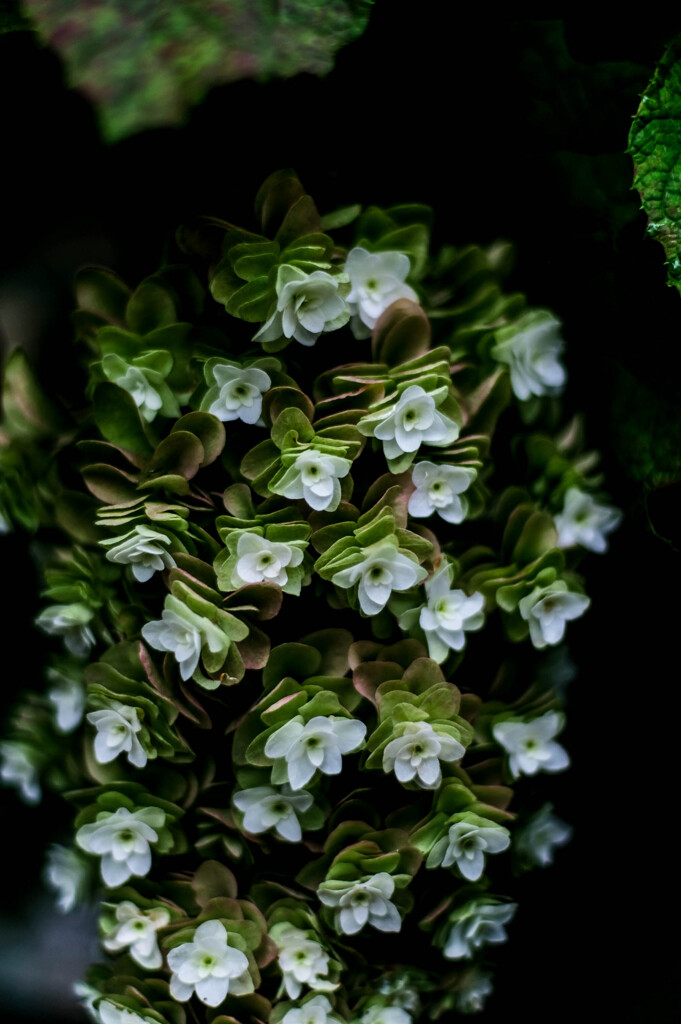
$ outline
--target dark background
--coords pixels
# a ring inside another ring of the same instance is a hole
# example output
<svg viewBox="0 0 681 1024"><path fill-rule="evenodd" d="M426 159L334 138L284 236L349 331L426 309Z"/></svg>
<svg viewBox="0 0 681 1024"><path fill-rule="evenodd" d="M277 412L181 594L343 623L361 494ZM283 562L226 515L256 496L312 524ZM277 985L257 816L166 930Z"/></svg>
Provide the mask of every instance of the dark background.
<svg viewBox="0 0 681 1024"><path fill-rule="evenodd" d="M0 329L3 345L22 344L39 357L45 381L59 380L70 338L71 278L80 263L105 263L133 283L157 267L163 240L183 218L199 212L245 221L261 179L280 166L294 166L323 211L351 203L424 201L436 208L436 241L486 243L502 236L515 242L519 254L511 284L564 320L569 378L567 406L586 411L588 445L602 450L609 490L626 517L606 557L593 556L585 571L593 609L569 631L579 675L569 688L566 740L573 769L549 781L557 813L576 828L572 845L557 852L555 868L519 879L515 893L521 906L505 946L498 948L496 988L480 1021L505 1021L519 1014L562 1023L580 1015L661 1022L678 1019L679 1002L671 983L675 957L666 935L678 918L678 856L672 841L676 815L678 606L672 586L680 555L649 530L640 482L633 480L621 423L630 402L677 401L679 388L681 297L666 286L662 249L648 238L625 151L631 118L665 44L681 29L681 17L649 25L586 16L559 21L501 20L443 13L455 4L378 1L366 35L340 52L328 78L239 83L215 89L182 129L153 130L106 149L99 141L94 113L84 99L66 89L59 60L25 32L0 36L1 156ZM45 972L69 938L53 924L36 933L40 900L35 893L44 851L29 836L50 837L55 810L50 800L36 812L3 791L5 943L12 971L35 970L17 960L17 943L29 941ZM4 591L3 704L6 709L22 686L39 687L26 671L41 643L31 627L39 587L20 538L2 541ZM68 1000L25 1004L38 1020L67 1018ZM672 487L654 498L661 523L673 524L678 508Z"/></svg>

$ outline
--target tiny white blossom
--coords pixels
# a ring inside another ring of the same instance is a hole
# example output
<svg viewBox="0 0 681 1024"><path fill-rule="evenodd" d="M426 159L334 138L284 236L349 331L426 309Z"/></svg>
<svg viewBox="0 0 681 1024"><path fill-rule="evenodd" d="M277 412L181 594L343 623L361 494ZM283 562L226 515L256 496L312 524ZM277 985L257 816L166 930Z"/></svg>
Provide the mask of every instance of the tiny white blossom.
<svg viewBox="0 0 681 1024"><path fill-rule="evenodd" d="M100 812L95 822L81 826L76 835L76 843L87 852L101 857L100 869L103 882L109 887L115 887L123 884L132 876L144 877L151 867L151 854L150 845L158 840L158 831L165 823L165 812L159 808L153 807L139 808L132 812L122 807L113 812Z"/></svg>
<svg viewBox="0 0 681 1024"><path fill-rule="evenodd" d="M125 705L118 701L111 701L110 706L103 710L94 711L87 714L87 720L98 730L94 743L95 759L101 764L106 764L112 761L121 753L126 753L128 760L134 767L143 768L147 764L148 756L136 735L143 727L136 708Z"/></svg>
<svg viewBox="0 0 681 1024"><path fill-rule="evenodd" d="M244 828L255 836L273 828L279 836L292 842L299 842L302 837L302 829L297 814L309 810L313 803L313 796L306 792L294 793L290 787L285 785L279 790L271 786L259 786L239 791L233 795L233 801L238 810L244 813Z"/></svg>
<svg viewBox="0 0 681 1024"><path fill-rule="evenodd" d="M154 1024L154 1019L147 1016L143 1017L137 1013L126 1007L121 1006L117 1006L109 1000L102 1000L98 1005L95 1011L98 1015L99 1024Z"/></svg>
<svg viewBox="0 0 681 1024"><path fill-rule="evenodd" d="M116 925L103 941L104 948L109 952L119 952L126 948L134 961L147 970L154 970L162 966L162 956L159 948L156 932L170 922L170 913L163 907L155 907L145 911L137 907L132 901L123 901L115 907Z"/></svg>
<svg viewBox="0 0 681 1024"><path fill-rule="evenodd" d="M409 498L408 507L409 515L419 518L431 516L435 512L448 523L459 524L464 520L468 511L468 501L463 494L476 479L477 473L475 469L462 466L438 465L428 461L422 461L415 465L412 472L412 481L416 489Z"/></svg>
<svg viewBox="0 0 681 1024"><path fill-rule="evenodd" d="M427 575L427 571L407 555L399 551L396 545L387 540L378 542L365 549L362 561L335 573L331 581L337 586L348 589L358 582L358 598L361 610L367 615L377 615L386 605L393 591L402 592L423 581Z"/></svg>
<svg viewBox="0 0 681 1024"><path fill-rule="evenodd" d="M321 995L317 995L305 1001L303 1005L288 1010L281 1020L281 1024L340 1024L339 1018L332 1014L331 1004L327 998Z"/></svg>
<svg viewBox="0 0 681 1024"><path fill-rule="evenodd" d="M208 619L191 611L182 601L172 595L167 595L161 619L144 624L141 631L144 638L155 649L172 653L178 663L181 679L188 680L196 670L201 654L202 647L205 642L211 652L216 652L224 647L225 637L222 631Z"/></svg>
<svg viewBox="0 0 681 1024"><path fill-rule="evenodd" d="M412 1024L412 1016L404 1009L397 1006L372 1006L364 1013L360 1019L360 1024Z"/></svg>
<svg viewBox="0 0 681 1024"><path fill-rule="evenodd" d="M456 1006L459 1011L466 1014L482 1012L487 998L493 991L491 976L488 972L476 970L472 975L468 975L463 985L457 990Z"/></svg>
<svg viewBox="0 0 681 1024"><path fill-rule="evenodd" d="M512 388L516 396L523 402L533 396L553 395L559 393L566 381L566 371L560 359L564 346L560 333L561 323L552 316L531 314L522 323L519 330L501 331L501 338L491 352L492 357L509 367Z"/></svg>
<svg viewBox="0 0 681 1024"><path fill-rule="evenodd" d="M82 719L85 705L85 692L81 681L77 678L67 676L56 669L48 669L47 676L52 684L46 693L47 699L53 707L54 711L56 728L61 734L67 734L73 731L80 723Z"/></svg>
<svg viewBox="0 0 681 1024"><path fill-rule="evenodd" d="M466 906L466 911L453 925L446 940L443 952L445 957L452 960L470 958L474 955L475 951L488 944L503 943L508 938L504 927L512 918L517 908L517 904L486 904L473 901Z"/></svg>
<svg viewBox="0 0 681 1024"><path fill-rule="evenodd" d="M341 491L339 480L347 476L352 466L351 460L340 456L330 455L313 448L309 448L297 454L292 464L288 466L278 483L274 492L290 499L304 499L309 506L317 511L335 511L340 503Z"/></svg>
<svg viewBox="0 0 681 1024"><path fill-rule="evenodd" d="M566 492L562 511L554 517L558 534L557 547L568 548L579 545L593 552L602 553L606 551L608 546L607 535L618 527L622 518L622 512L612 506L598 504L590 494L583 492L576 487L571 487Z"/></svg>
<svg viewBox="0 0 681 1024"><path fill-rule="evenodd" d="M8 740L0 742L0 757L2 761L0 768L0 778L4 784L9 785L16 788L21 798L26 804L33 805L39 803L42 795L38 771L33 759L31 748L20 742Z"/></svg>
<svg viewBox="0 0 681 1024"><path fill-rule="evenodd" d="M289 582L287 569L299 566L303 562L304 553L302 549L296 546L282 542L273 542L257 534L245 532L239 538L237 546L238 559L232 575L232 585L236 588L248 584L263 582L271 582L283 587Z"/></svg>
<svg viewBox="0 0 681 1024"><path fill-rule="evenodd" d="M520 831L516 843L516 847L519 853L537 866L545 867L553 863L554 855L554 848L564 845L569 842L572 836L572 827L552 814L550 805L546 805L530 819L525 828Z"/></svg>
<svg viewBox="0 0 681 1024"><path fill-rule="evenodd" d="M177 946L168 953L168 964L172 972L170 992L174 999L184 1003L195 993L204 1004L213 1007L219 1006L228 995L245 995L254 992L254 986L248 969L249 965L248 959L242 951L230 945L229 936L223 924L217 920L210 920L203 923L197 928L192 941Z"/></svg>
<svg viewBox="0 0 681 1024"><path fill-rule="evenodd" d="M278 267L276 285L277 299L275 311L253 337L253 341L266 342L278 341L282 336L288 339L293 338L301 344L309 347L314 345L321 333L335 330L347 323L350 313L346 301L338 290L342 279L319 269L308 274L292 265L285 264Z"/></svg>
<svg viewBox="0 0 681 1024"><path fill-rule="evenodd" d="M438 410L438 400L443 400L447 394L447 387L439 388L432 392L427 392L421 385L410 385L401 394L398 401L385 410L380 421L373 429L373 436L382 441L386 459L396 459L405 453L416 453L423 442L438 447L446 447L459 437L459 425Z"/></svg>
<svg viewBox="0 0 681 1024"><path fill-rule="evenodd" d="M278 963L283 975L283 987L290 999L298 999L304 985L315 991L330 991L339 987L327 978L330 958L320 943L307 932L291 925L277 928L273 936L278 948Z"/></svg>
<svg viewBox="0 0 681 1024"><path fill-rule="evenodd" d="M484 624L485 618L483 610L484 596L477 591L468 597L462 589L451 589L452 567L446 564L425 582L427 602L421 609L419 616L419 625L425 634L430 657L440 663L446 660L451 650L461 651L464 647L466 640L465 633L479 630Z"/></svg>
<svg viewBox="0 0 681 1024"><path fill-rule="evenodd" d="M80 603L52 605L43 610L36 619L36 625L49 635L59 636L63 638L67 650L77 658L86 658L95 642L95 636L90 626L95 612L87 605Z"/></svg>
<svg viewBox="0 0 681 1024"><path fill-rule="evenodd" d="M143 418L147 422L152 422L163 406L163 398L158 388L153 384L160 384L162 380L161 375L148 369L128 364L119 356L109 352L102 360L102 367L107 378L131 395Z"/></svg>
<svg viewBox="0 0 681 1024"><path fill-rule="evenodd" d="M318 888L317 893L322 903L335 909L334 922L337 931L344 934L354 935L361 931L367 923L383 932L398 932L401 927L401 919L397 909L390 899L394 891L394 879L386 872L378 872L359 881L330 880L322 882Z"/></svg>
<svg viewBox="0 0 681 1024"><path fill-rule="evenodd" d="M567 585L564 581L559 580L545 587L535 586L531 593L520 600L518 606L522 618L528 622L531 640L534 647L540 649L560 643L564 636L567 622L579 618L590 606L590 600L586 595L568 590Z"/></svg>
<svg viewBox="0 0 681 1024"><path fill-rule="evenodd" d="M387 773L394 771L397 779L402 783L414 781L420 788L432 790L439 786L442 779L440 761L452 762L461 758L465 752L464 746L457 740L450 736L436 731L429 722L406 722L403 728L402 734L388 743L383 751L383 770Z"/></svg>
<svg viewBox="0 0 681 1024"><path fill-rule="evenodd" d="M479 824L469 821L459 821L451 825L446 836L437 842L428 856L427 867L431 868L440 865L445 869L454 865L468 881L476 881L482 876L485 865L485 855L502 852L510 846L510 834L507 829L485 819L481 819L485 824Z"/></svg>
<svg viewBox="0 0 681 1024"><path fill-rule="evenodd" d="M133 575L138 582L147 582L156 572L176 566L175 560L168 550L171 540L166 534L141 524L122 536L100 541L100 545L107 548L106 557L111 562L131 566Z"/></svg>
<svg viewBox="0 0 681 1024"><path fill-rule="evenodd" d="M562 746L554 741L554 737L560 732L564 724L564 716L559 712L548 712L543 715L528 721L509 720L496 723L493 727L493 736L509 755L509 768L515 779L522 775L533 775L542 770L550 772L560 771L568 767L570 762L568 754Z"/></svg>
<svg viewBox="0 0 681 1024"><path fill-rule="evenodd" d="M360 721L334 716L314 716L306 724L301 716L296 716L271 734L265 745L265 756L274 759L284 758L287 766L288 781L293 790L300 790L308 783L317 770L328 775L338 775L342 768L342 755L358 750L363 743L366 732L366 725Z"/></svg>
<svg viewBox="0 0 681 1024"><path fill-rule="evenodd" d="M344 269L350 280L350 291L347 298L352 317L351 328L355 337L359 339L368 337L380 316L389 305L401 298L407 298L414 302L419 302L416 292L405 282L410 270L410 262L406 254L395 251L372 253L361 247L355 246L348 254Z"/></svg>
<svg viewBox="0 0 681 1024"><path fill-rule="evenodd" d="M60 913L70 913L76 906L83 896L88 876L88 869L76 851L53 843L49 849L43 874L44 881L57 895L56 905Z"/></svg>
<svg viewBox="0 0 681 1024"><path fill-rule="evenodd" d="M213 365L212 370L215 385L209 388L202 403L203 408L223 422L238 420L250 425L258 423L262 412L263 395L271 386L271 379L267 373L256 367L244 368L225 363Z"/></svg>

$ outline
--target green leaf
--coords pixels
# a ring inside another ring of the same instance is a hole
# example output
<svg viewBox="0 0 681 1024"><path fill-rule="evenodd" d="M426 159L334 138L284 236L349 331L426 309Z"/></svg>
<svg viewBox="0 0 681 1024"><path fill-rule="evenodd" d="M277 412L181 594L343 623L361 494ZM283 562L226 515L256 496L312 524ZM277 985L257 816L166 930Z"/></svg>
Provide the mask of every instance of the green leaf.
<svg viewBox="0 0 681 1024"><path fill-rule="evenodd" d="M177 314L174 299L165 283L158 277L152 276L143 281L135 291L129 301L126 314L127 322L131 330L137 334L144 335L158 328L169 326L177 321Z"/></svg>
<svg viewBox="0 0 681 1024"><path fill-rule="evenodd" d="M218 418L206 412L195 411L182 416L174 425L171 432L180 431L190 432L198 438L204 450L203 458L200 464L201 468L213 462L221 453L225 445L226 435L225 427Z"/></svg>
<svg viewBox="0 0 681 1024"><path fill-rule="evenodd" d="M9 356L5 364L3 379L2 400L5 420L10 433L20 438L31 439L47 438L64 430L65 423L61 414L48 398L40 384L26 353L20 349L15 349Z"/></svg>
<svg viewBox="0 0 681 1024"><path fill-rule="evenodd" d="M153 455L153 448L146 435L138 409L131 395L113 383L105 382L97 386L94 395L94 417L98 428L106 440L145 461Z"/></svg>
<svg viewBox="0 0 681 1024"><path fill-rule="evenodd" d="M321 217L321 226L323 231L337 230L350 224L358 217L361 212L361 205L355 204L340 208Z"/></svg>

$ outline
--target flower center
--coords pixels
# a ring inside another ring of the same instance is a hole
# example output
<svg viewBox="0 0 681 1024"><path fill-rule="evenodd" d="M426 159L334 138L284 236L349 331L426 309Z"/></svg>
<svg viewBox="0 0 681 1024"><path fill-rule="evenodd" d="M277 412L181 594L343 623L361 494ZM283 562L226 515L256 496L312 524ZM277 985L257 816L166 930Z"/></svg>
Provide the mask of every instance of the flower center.
<svg viewBox="0 0 681 1024"><path fill-rule="evenodd" d="M128 829L123 831L119 832L118 837L119 840L124 843L129 843L133 841L135 837L134 833Z"/></svg>
<svg viewBox="0 0 681 1024"><path fill-rule="evenodd" d="M214 965L215 961L213 957L209 955L205 955L202 960L203 967L211 967Z"/></svg>
<svg viewBox="0 0 681 1024"><path fill-rule="evenodd" d="M273 805L273 811L278 814L283 815L287 813L289 809L288 805L285 802L281 801Z"/></svg>
<svg viewBox="0 0 681 1024"><path fill-rule="evenodd" d="M320 746L320 741L318 737L310 737L306 740L306 744L308 748L314 748Z"/></svg>

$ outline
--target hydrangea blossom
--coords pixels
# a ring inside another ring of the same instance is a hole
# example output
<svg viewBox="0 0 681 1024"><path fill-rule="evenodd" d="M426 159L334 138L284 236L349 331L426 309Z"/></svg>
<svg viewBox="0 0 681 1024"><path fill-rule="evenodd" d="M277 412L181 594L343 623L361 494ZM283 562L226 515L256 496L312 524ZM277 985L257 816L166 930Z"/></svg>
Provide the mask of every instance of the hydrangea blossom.
<svg viewBox="0 0 681 1024"><path fill-rule="evenodd" d="M567 584L562 580L557 581L544 587L535 586L531 593L520 600L518 606L522 618L528 622L531 640L534 647L540 649L560 643L564 636L567 622L579 618L590 606L590 600L586 595L568 590Z"/></svg>
<svg viewBox="0 0 681 1024"><path fill-rule="evenodd" d="M201 408L215 416L224 423L239 420L247 424L256 424L261 419L263 395L271 386L271 379L265 371L256 367L243 368L230 363L218 363L211 366L210 373L215 383L208 390L201 404Z"/></svg>
<svg viewBox="0 0 681 1024"><path fill-rule="evenodd" d="M362 612L369 616L377 614L385 607L393 591L401 592L409 589L424 580L428 572L414 560L400 551L395 544L388 541L380 541L364 549L362 561L335 573L332 578L333 584L347 590L358 582L357 595Z"/></svg>
<svg viewBox="0 0 681 1024"><path fill-rule="evenodd" d="M470 487L477 477L477 470L463 466L440 465L427 461L422 461L413 466L412 479L415 489L409 499L408 506L409 515L418 518L430 517L435 511L443 519L449 523L458 524L464 520L468 511L468 502L463 493Z"/></svg>
<svg viewBox="0 0 681 1024"><path fill-rule="evenodd" d="M282 986L290 999L298 999L304 985L315 991L331 991L339 987L328 979L330 958L319 941L312 937L312 933L288 924L277 928L274 936L278 949L278 963L283 975Z"/></svg>
<svg viewBox="0 0 681 1024"><path fill-rule="evenodd" d="M136 808L133 812L121 806L114 812L100 812L95 822L83 825L76 832L76 843L87 852L101 857L100 870L105 886L114 887L124 884L131 876L144 877L151 867L151 845L159 839L158 830L165 825L165 811L155 807Z"/></svg>
<svg viewBox="0 0 681 1024"><path fill-rule="evenodd" d="M0 743L0 757L2 761L0 768L0 778L4 784L15 787L25 804L34 805L39 803L42 795L38 771L31 748L18 741L7 740Z"/></svg>
<svg viewBox="0 0 681 1024"><path fill-rule="evenodd" d="M361 721L333 716L314 716L306 724L301 716L296 716L278 729L268 739L265 746L265 757L285 760L289 784L293 790L300 790L308 783L317 770L328 775L338 775L342 768L342 755L358 750L362 746L367 726Z"/></svg>
<svg viewBox="0 0 681 1024"><path fill-rule="evenodd" d="M280 789L270 786L259 786L239 791L232 796L234 804L244 815L243 823L245 830L253 834L260 834L273 828L281 838L298 843L302 837L302 830L297 814L309 810L313 803L313 796L306 792L294 793L290 786L284 785Z"/></svg>
<svg viewBox="0 0 681 1024"><path fill-rule="evenodd" d="M197 929L192 941L177 946L168 953L168 964L172 972L170 992L174 999L185 1003L195 993L204 1004L213 1007L219 1006L228 995L245 995L254 992L254 986L248 969L249 965L247 955L230 945L229 936L223 924L217 920L204 921Z"/></svg>
<svg viewBox="0 0 681 1024"><path fill-rule="evenodd" d="M355 337L359 339L369 337L378 319L387 307L400 298L407 298L414 302L419 302L416 292L405 282L410 270L410 262L406 254L395 251L372 253L357 245L348 254L344 269L350 280L350 290L347 299L352 317L351 328Z"/></svg>
<svg viewBox="0 0 681 1024"><path fill-rule="evenodd" d="M82 719L85 705L85 691L82 683L79 678L70 677L55 669L48 669L47 678L51 681L51 685L46 692L47 699L53 707L56 727L59 732L66 735L72 732L80 723Z"/></svg>
<svg viewBox="0 0 681 1024"><path fill-rule="evenodd" d="M314 448L308 448L296 454L275 487L269 486L273 492L293 500L302 499L316 511L335 511L338 507L341 497L341 489L339 481L348 475L352 464L351 460L340 456L327 454Z"/></svg>
<svg viewBox="0 0 681 1024"><path fill-rule="evenodd" d="M496 345L491 350L491 356L509 367L512 390L522 402L533 396L553 395L560 392L566 380L566 371L560 359L564 346L560 333L561 323L550 314L532 313L518 324L498 332Z"/></svg>
<svg viewBox="0 0 681 1024"><path fill-rule="evenodd" d="M527 824L518 834L515 846L520 855L537 866L546 867L553 863L554 857L554 848L567 844L572 836L572 827L553 814L551 805L547 804L529 820Z"/></svg>
<svg viewBox="0 0 681 1024"><path fill-rule="evenodd" d="M156 572L176 566L175 560L168 550L171 540L166 534L142 524L137 526L122 536L99 541L101 546L107 548L106 557L111 562L131 566L133 575L138 582L147 582Z"/></svg>
<svg viewBox="0 0 681 1024"><path fill-rule="evenodd" d="M243 532L238 540L237 549L238 559L232 574L232 584L236 589L246 584L270 582L285 588L288 582L288 569L301 565L304 555L302 548L293 544L271 541L255 533Z"/></svg>
<svg viewBox="0 0 681 1024"><path fill-rule="evenodd" d="M466 904L459 913L446 939L443 951L445 958L452 960L471 958L477 950L486 945L502 943L507 940L505 926L512 918L517 908L517 904L490 904L474 900Z"/></svg>
<svg viewBox="0 0 681 1024"><path fill-rule="evenodd" d="M578 545L597 553L606 552L608 545L607 535L617 528L622 518L622 513L614 507L597 503L592 496L576 487L570 487L565 494L563 508L554 518L558 532L557 547L568 548Z"/></svg>
<svg viewBox="0 0 681 1024"><path fill-rule="evenodd" d="M147 764L148 756L137 735L142 728L142 722L136 708L126 705L112 699L108 708L88 713L87 719L97 730L94 742L95 759L101 764L109 763L122 753L126 753L128 761L135 767L142 768Z"/></svg>
<svg viewBox="0 0 681 1024"><path fill-rule="evenodd" d="M452 589L451 584L453 571L451 564L446 564L425 582L427 602L420 610L418 622L425 635L430 657L440 663L445 661L451 650L463 650L466 640L465 633L479 630L484 624L485 618L483 610L484 596L477 592L469 596L461 589Z"/></svg>
<svg viewBox="0 0 681 1024"><path fill-rule="evenodd" d="M202 647L205 643L211 652L217 652L225 647L225 637L221 630L207 618L192 612L181 600L169 594L165 599L164 608L161 619L147 623L141 628L142 636L155 649L172 653L178 663L181 679L188 680L197 668L201 654Z"/></svg>
<svg viewBox="0 0 681 1024"><path fill-rule="evenodd" d="M128 899L118 904L115 911L116 925L103 941L104 948L109 952L116 953L126 949L134 961L147 970L153 970L162 966L162 958L157 939L157 931L169 923L171 915L165 907L154 907L148 910L142 910Z"/></svg>
<svg viewBox="0 0 681 1024"><path fill-rule="evenodd" d="M387 743L383 753L383 768L386 773L394 771L397 779L402 783L414 782L421 788L431 790L439 786L442 778L440 761L451 762L458 760L465 754L465 748L459 741L448 735L438 732L429 722L407 722L401 729L401 735Z"/></svg>
<svg viewBox="0 0 681 1024"><path fill-rule="evenodd" d="M85 889L89 873L86 865L76 851L57 844L52 844L49 849L43 873L44 882L57 894L56 906L60 913L70 913L82 899Z"/></svg>
<svg viewBox="0 0 681 1024"><path fill-rule="evenodd" d="M388 460L394 460L406 453L416 453L423 443L438 447L446 447L459 437L459 425L437 409L447 397L448 389L444 386L428 393L421 385L414 384L407 387L400 395L397 401L382 411L379 421L373 424L368 419L364 426L364 430L369 429L377 439L383 442L384 454ZM362 431L364 421L359 421L358 428Z"/></svg>
<svg viewBox="0 0 681 1024"><path fill-rule="evenodd" d="M340 1024L339 1018L333 1014L331 1004L325 996L317 995L305 1001L302 1006L291 1008L282 1018L281 1024Z"/></svg>
<svg viewBox="0 0 681 1024"><path fill-rule="evenodd" d="M559 712L548 712L529 721L509 720L498 722L493 726L493 736L509 755L509 768L514 778L524 775L533 775L542 770L550 772L561 771L569 766L570 760L564 748L554 741L554 737L560 732L564 724L564 715Z"/></svg>
<svg viewBox="0 0 681 1024"><path fill-rule="evenodd" d="M259 342L275 342L282 338L293 339L306 346L313 346L321 334L335 330L345 325L350 317L349 308L338 287L345 280L319 269L309 274L292 265L285 264L278 267L276 286L277 297L275 310L252 339Z"/></svg>
<svg viewBox="0 0 681 1024"><path fill-rule="evenodd" d="M397 1006L381 1006L373 1005L365 1012L360 1019L361 1024L412 1024L412 1016L404 1009Z"/></svg>
<svg viewBox="0 0 681 1024"><path fill-rule="evenodd" d="M367 876L358 881L347 881L336 879L324 881L318 887L317 894L323 904L334 909L334 926L339 933L354 935L361 931L367 923L383 932L398 932L401 927L400 914L390 898L393 894L395 886L394 879L386 872L380 872Z"/></svg>
<svg viewBox="0 0 681 1024"><path fill-rule="evenodd" d="M486 819L466 813L465 820L459 820L450 826L447 834L434 845L427 859L427 868L439 866L445 868L456 866L462 875L469 881L476 881L482 876L485 866L485 856L502 852L510 846L510 833L506 828Z"/></svg>
<svg viewBox="0 0 681 1024"><path fill-rule="evenodd" d="M36 625L49 635L62 637L67 650L77 658L86 658L95 643L95 636L90 624L94 616L94 611L88 605L76 602L71 604L57 604L49 606L40 613L36 619Z"/></svg>

